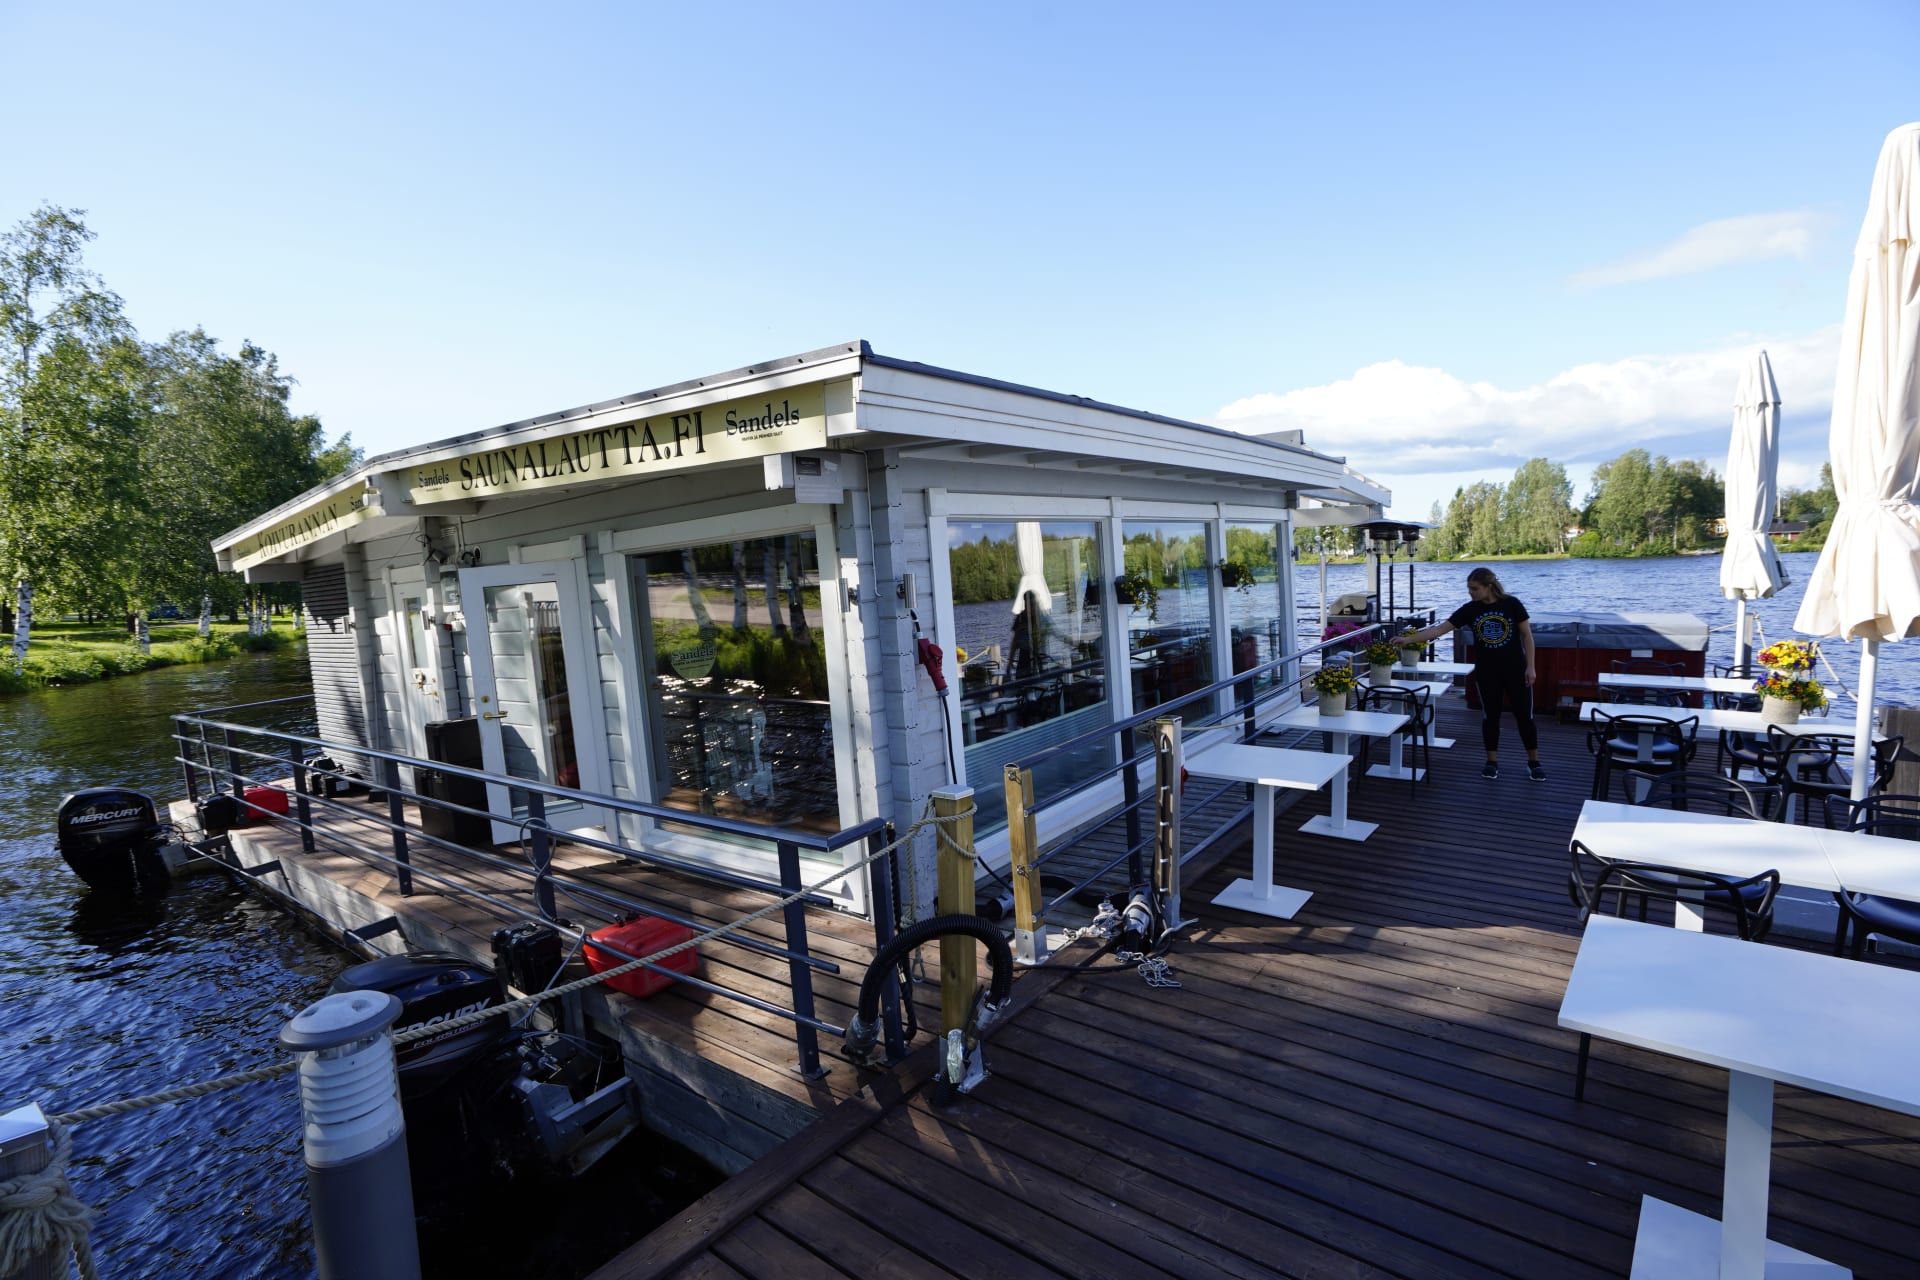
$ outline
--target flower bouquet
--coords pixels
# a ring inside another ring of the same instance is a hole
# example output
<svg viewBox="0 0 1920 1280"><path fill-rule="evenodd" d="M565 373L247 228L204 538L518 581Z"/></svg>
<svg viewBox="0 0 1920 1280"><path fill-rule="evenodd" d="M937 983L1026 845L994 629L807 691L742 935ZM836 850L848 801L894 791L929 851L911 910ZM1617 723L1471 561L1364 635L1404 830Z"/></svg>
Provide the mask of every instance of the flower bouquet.
<svg viewBox="0 0 1920 1280"><path fill-rule="evenodd" d="M1817 645L1791 640L1783 640L1772 644L1761 650L1754 658L1757 664L1775 671L1810 671L1818 651Z"/></svg>
<svg viewBox="0 0 1920 1280"><path fill-rule="evenodd" d="M1762 716L1764 721L1778 723L1795 723L1803 710L1826 706L1829 699L1817 679L1797 677L1791 669L1776 669L1755 681L1754 688L1762 697Z"/></svg>
<svg viewBox="0 0 1920 1280"><path fill-rule="evenodd" d="M1363 655L1371 669L1369 678L1371 683L1378 685L1390 684L1393 666L1399 660L1399 650L1395 644L1387 640L1376 640L1366 646Z"/></svg>
<svg viewBox="0 0 1920 1280"><path fill-rule="evenodd" d="M1330 665L1322 667L1311 675L1308 682L1319 696L1318 709L1322 715L1341 715L1345 714L1350 697L1358 687L1358 681L1352 669L1345 665Z"/></svg>

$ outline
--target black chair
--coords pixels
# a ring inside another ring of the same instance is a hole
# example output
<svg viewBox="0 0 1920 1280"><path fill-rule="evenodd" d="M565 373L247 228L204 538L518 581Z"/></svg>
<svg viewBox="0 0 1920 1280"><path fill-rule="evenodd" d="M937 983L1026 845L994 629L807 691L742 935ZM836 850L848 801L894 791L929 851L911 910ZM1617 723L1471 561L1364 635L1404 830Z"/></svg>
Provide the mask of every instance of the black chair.
<svg viewBox="0 0 1920 1280"><path fill-rule="evenodd" d="M1770 870L1742 879L1657 864L1603 859L1577 840L1570 843L1570 890L1579 908L1578 920L1582 925L1601 910L1606 895L1614 895L1613 915L1624 916L1628 897L1638 898L1640 919L1646 919L1648 898L1659 898L1676 902L1697 901L1732 912L1737 935L1743 940L1760 942L1770 933L1780 881L1778 870ZM1581 1034L1574 1092L1575 1100L1583 1100L1591 1047L1591 1035ZM1589 880L1589 866L1595 872Z"/></svg>
<svg viewBox="0 0 1920 1280"><path fill-rule="evenodd" d="M1772 785L1742 783L1715 772L1685 770L1656 774L1627 769L1624 780L1630 801L1641 805L1765 821L1771 818L1779 793Z"/></svg>
<svg viewBox="0 0 1920 1280"><path fill-rule="evenodd" d="M1729 710L1760 711L1762 704L1761 696L1756 690L1736 693L1715 693L1710 695L1710 704L1718 709ZM1758 680L1767 670L1751 662L1739 664L1716 664L1714 670L1715 677L1741 679L1749 681Z"/></svg>
<svg viewBox="0 0 1920 1280"><path fill-rule="evenodd" d="M1684 694L1678 691L1620 686L1612 686L1613 699L1620 703L1639 705L1681 707L1686 705ZM1610 666L1612 674L1668 676L1679 676L1685 674L1683 664L1661 662L1650 659L1612 660Z"/></svg>
<svg viewBox="0 0 1920 1280"><path fill-rule="evenodd" d="M1769 755L1768 782L1779 789L1783 799L1781 818L1786 821L1791 807L1795 821L1806 822L1817 812L1830 828L1834 823L1833 799L1850 797L1852 782L1841 763L1852 759L1853 741L1849 735L1822 733L1790 735L1770 725L1765 751ZM1883 794L1891 778L1892 768L1905 740L1899 734L1876 741L1871 747L1872 773L1868 789L1869 796ZM1803 800L1797 807L1790 803L1796 798Z"/></svg>
<svg viewBox="0 0 1920 1280"><path fill-rule="evenodd" d="M1883 937L1920 947L1920 903L1843 891L1834 895L1838 911L1833 954L1848 954L1856 960L1864 957L1873 936ZM1890 838L1920 841L1920 796L1898 796L1882 795L1849 804L1847 829Z"/></svg>
<svg viewBox="0 0 1920 1280"><path fill-rule="evenodd" d="M1431 731L1436 715L1427 689L1387 685L1366 686L1355 709L1408 715L1408 723L1402 732L1410 740L1402 761L1409 771L1411 785L1416 794L1422 771L1431 769ZM1359 772L1363 777L1371 760L1374 737L1365 737L1361 748Z"/></svg>
<svg viewBox="0 0 1920 1280"><path fill-rule="evenodd" d="M1685 768L1692 760L1697 747L1696 737L1699 721L1697 716L1674 720L1648 715L1614 715L1595 711L1586 743L1595 760L1595 774L1591 794L1593 799L1607 799L1614 765L1647 773L1663 773ZM1650 760L1641 760L1642 739L1650 740Z"/></svg>

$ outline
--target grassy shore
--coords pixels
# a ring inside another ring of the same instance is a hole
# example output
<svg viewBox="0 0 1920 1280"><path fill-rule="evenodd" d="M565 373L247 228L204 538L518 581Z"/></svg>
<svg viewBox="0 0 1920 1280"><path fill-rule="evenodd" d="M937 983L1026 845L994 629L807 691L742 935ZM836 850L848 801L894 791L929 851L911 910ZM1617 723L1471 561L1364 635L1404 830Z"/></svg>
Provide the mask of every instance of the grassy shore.
<svg viewBox="0 0 1920 1280"><path fill-rule="evenodd" d="M284 648L304 639L293 627L292 616L276 618L264 636L248 636L245 623L214 623L207 638L198 637L196 619L150 623L151 651L142 655L123 626L108 623L34 622L26 660L18 670L11 663L11 635L0 632L0 693L13 693L35 688L67 686L169 666L227 660L244 652Z"/></svg>

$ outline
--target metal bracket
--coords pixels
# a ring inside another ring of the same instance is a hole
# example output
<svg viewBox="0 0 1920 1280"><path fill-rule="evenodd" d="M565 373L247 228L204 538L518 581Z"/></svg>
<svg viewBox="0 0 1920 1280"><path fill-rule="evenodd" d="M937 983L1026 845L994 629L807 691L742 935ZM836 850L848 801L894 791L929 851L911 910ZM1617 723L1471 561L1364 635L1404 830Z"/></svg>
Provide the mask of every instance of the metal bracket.
<svg viewBox="0 0 1920 1280"><path fill-rule="evenodd" d="M390 916L382 920L347 931L344 936L349 940L356 943L363 943L371 939L400 929L400 922L396 916Z"/></svg>
<svg viewBox="0 0 1920 1280"><path fill-rule="evenodd" d="M245 875L256 878L269 874L283 871L280 860L275 859L263 863L237 868ZM397 920L393 920L392 924L397 928Z"/></svg>

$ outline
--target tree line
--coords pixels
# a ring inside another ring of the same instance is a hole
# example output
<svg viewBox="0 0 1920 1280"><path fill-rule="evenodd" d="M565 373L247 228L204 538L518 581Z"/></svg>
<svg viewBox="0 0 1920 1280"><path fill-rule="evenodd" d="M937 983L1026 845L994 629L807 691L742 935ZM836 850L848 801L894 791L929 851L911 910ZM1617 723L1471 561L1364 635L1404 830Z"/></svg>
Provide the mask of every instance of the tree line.
<svg viewBox="0 0 1920 1280"><path fill-rule="evenodd" d="M271 352L247 340L231 354L200 328L177 331L161 342L144 342L126 317L123 300L84 264L85 245L94 239L82 211L46 205L0 235L0 576L6 588L0 625L13 630L14 583L31 587L35 613L122 616L168 601L196 614L204 596L221 612L233 614L250 593L237 575L217 571L209 540L351 467L360 457L347 435L329 443L317 417L293 414L288 403L293 382Z"/></svg>

